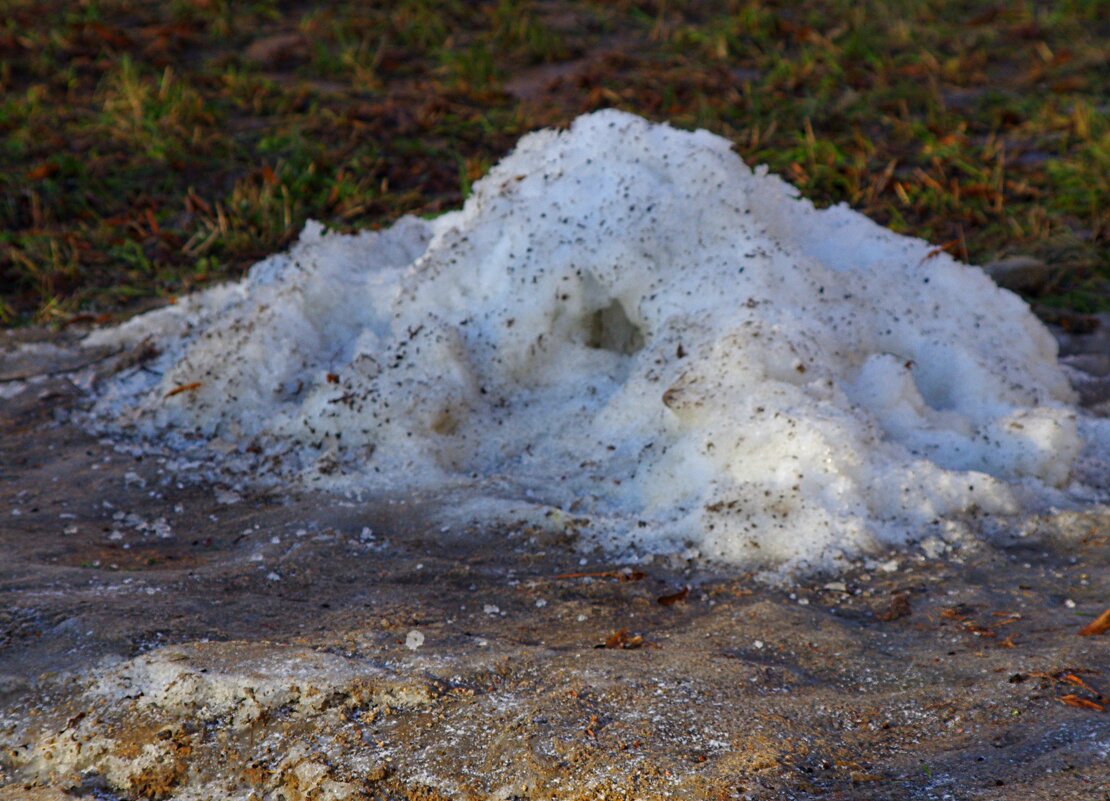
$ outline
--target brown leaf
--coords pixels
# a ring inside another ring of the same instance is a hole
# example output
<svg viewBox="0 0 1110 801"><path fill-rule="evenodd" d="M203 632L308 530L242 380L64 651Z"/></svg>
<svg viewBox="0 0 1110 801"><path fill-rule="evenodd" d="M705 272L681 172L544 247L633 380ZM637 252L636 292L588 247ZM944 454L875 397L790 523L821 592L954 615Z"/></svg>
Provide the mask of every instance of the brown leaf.
<svg viewBox="0 0 1110 801"><path fill-rule="evenodd" d="M683 587L682 589L676 592L664 595L657 598L657 602L661 605L666 606L670 606L686 600L689 594L689 587Z"/></svg>
<svg viewBox="0 0 1110 801"><path fill-rule="evenodd" d="M945 608L940 614L942 618L960 621L964 621L970 618L974 612L973 608L965 604L958 604L954 606Z"/></svg>
<svg viewBox="0 0 1110 801"><path fill-rule="evenodd" d="M1068 673L1060 677L1060 681L1075 685L1097 696L1100 696L1097 692L1079 677L1072 673Z"/></svg>
<svg viewBox="0 0 1110 801"><path fill-rule="evenodd" d="M180 385L171 390L164 395L164 400L182 393L194 391L203 386L203 382L198 381Z"/></svg>
<svg viewBox="0 0 1110 801"><path fill-rule="evenodd" d="M903 593L898 593L893 596L887 610L876 614L876 618L883 622L889 622L910 616L912 612L908 594Z"/></svg>
<svg viewBox="0 0 1110 801"><path fill-rule="evenodd" d="M1059 701L1069 706L1101 712L1105 712L1105 706L1096 702L1090 700L1073 694L1069 694L1058 698Z"/></svg>
<svg viewBox="0 0 1110 801"><path fill-rule="evenodd" d="M612 633L606 641L603 647L609 649L621 649L630 650L640 648L643 644L643 637L639 635L631 635L628 629L621 629Z"/></svg>
<svg viewBox="0 0 1110 801"><path fill-rule="evenodd" d="M1093 636L1103 634L1110 630L1110 607L1095 620L1082 629L1079 633L1082 636Z"/></svg>
<svg viewBox="0 0 1110 801"><path fill-rule="evenodd" d="M995 632L988 628L979 626L970 621L964 621L963 626L964 630L977 636L988 638L994 638L997 636Z"/></svg>
<svg viewBox="0 0 1110 801"><path fill-rule="evenodd" d="M79 313L68 319L63 323L63 327L68 327L72 325L85 324L102 325L112 320L112 316L109 312L97 315L90 313Z"/></svg>
<svg viewBox="0 0 1110 801"><path fill-rule="evenodd" d="M31 181L38 181L55 175L59 170L58 164L50 162L43 162L27 172L25 176L26 180Z"/></svg>

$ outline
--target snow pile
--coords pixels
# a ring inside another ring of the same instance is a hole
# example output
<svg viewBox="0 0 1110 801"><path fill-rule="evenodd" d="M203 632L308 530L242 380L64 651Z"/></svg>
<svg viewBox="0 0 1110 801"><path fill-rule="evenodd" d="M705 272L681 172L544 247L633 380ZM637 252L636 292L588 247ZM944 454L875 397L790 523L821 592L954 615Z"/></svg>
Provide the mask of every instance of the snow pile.
<svg viewBox="0 0 1110 801"><path fill-rule="evenodd" d="M1081 447L1072 392L1055 359L1055 342L1020 299L924 242L893 234L843 206L818 212L780 179L744 165L725 140L704 132L686 133L611 110L580 118L569 131L533 133L479 183L462 210L428 221L406 218L384 232L343 237L309 223L295 248L256 265L241 283L220 287L90 337L90 344L153 342L158 359L118 377L99 397L97 412L121 430L264 455L267 471L336 490L474 485L480 493L530 499L584 518L609 542L658 552L693 546L704 556L738 563L816 563L922 534L922 526L973 511L1013 513L1065 483Z"/></svg>

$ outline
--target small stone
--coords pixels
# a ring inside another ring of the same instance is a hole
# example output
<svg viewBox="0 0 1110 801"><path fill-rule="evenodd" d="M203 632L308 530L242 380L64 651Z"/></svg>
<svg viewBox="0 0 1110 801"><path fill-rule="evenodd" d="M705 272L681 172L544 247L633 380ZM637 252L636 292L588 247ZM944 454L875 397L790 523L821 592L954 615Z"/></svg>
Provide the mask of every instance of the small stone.
<svg viewBox="0 0 1110 801"><path fill-rule="evenodd" d="M912 607L909 600L909 595L903 592L894 594L887 608L876 613L876 619L885 622L892 622L912 615Z"/></svg>
<svg viewBox="0 0 1110 801"><path fill-rule="evenodd" d="M941 540L935 537L931 537L921 542L921 548L927 558L932 559L937 559L948 550L948 546Z"/></svg>
<svg viewBox="0 0 1110 801"><path fill-rule="evenodd" d="M215 488L215 495L217 502L222 505L233 505L240 502L242 499L241 495L233 490L221 487Z"/></svg>
<svg viewBox="0 0 1110 801"><path fill-rule="evenodd" d="M987 263L983 268L998 286L1016 292L1039 294L1045 290L1056 273L1056 269L1039 259L1025 255L1015 255Z"/></svg>

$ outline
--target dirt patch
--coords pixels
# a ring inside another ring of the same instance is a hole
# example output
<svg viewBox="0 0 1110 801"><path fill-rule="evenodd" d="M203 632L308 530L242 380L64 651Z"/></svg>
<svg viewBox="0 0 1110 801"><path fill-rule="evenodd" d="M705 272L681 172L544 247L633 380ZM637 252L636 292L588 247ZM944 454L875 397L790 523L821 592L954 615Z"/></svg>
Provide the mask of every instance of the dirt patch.
<svg viewBox="0 0 1110 801"><path fill-rule="evenodd" d="M395 496L361 503L277 492L243 495L206 483L169 459L129 452L90 436L71 422L81 391L43 362L41 378L0 403L0 783L4 799L244 797L299 799L581 798L1100 799L1110 798L1110 744L1108 635L1079 636L1110 599L1110 514L1103 510L1054 515L975 547L881 554L841 575L813 577L783 588L666 559L626 565L579 547L572 531L522 526L442 531L434 512L451 498Z"/></svg>

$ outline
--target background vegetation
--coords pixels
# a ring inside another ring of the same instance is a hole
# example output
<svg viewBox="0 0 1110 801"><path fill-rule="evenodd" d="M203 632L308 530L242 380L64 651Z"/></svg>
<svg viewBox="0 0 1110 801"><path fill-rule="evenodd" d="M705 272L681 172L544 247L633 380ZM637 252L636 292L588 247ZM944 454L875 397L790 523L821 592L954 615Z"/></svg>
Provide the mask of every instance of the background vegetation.
<svg viewBox="0 0 1110 801"><path fill-rule="evenodd" d="M103 321L242 271L257 259L290 243L308 216L342 229L382 226L404 213L433 214L458 205L476 180L527 130L566 123L588 110L616 106L681 127L706 127L731 139L748 163L766 163L820 204L843 201L897 230L926 238L977 264L1017 253L1039 257L1054 268L1033 290L1040 310L1094 311L1110 307L1110 54L1110 15L1103 0L1049 2L908 0L706 0L702 2L603 0L423 0L304 2L261 0L0 0L0 323Z"/></svg>

